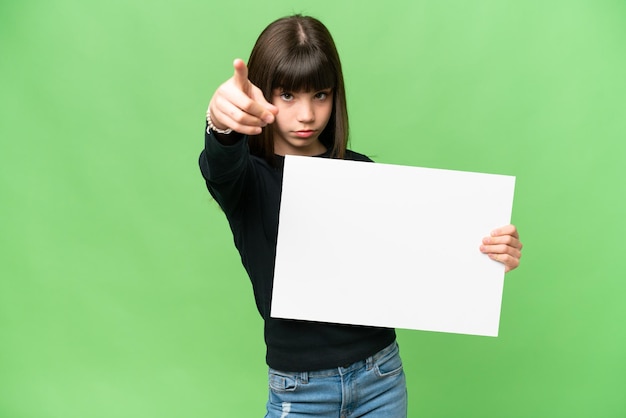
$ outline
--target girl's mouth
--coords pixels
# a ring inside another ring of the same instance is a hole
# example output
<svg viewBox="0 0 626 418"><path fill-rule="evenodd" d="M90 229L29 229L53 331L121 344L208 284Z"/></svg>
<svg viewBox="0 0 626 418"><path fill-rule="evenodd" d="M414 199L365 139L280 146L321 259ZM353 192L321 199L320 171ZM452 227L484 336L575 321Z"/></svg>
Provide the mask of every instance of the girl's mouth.
<svg viewBox="0 0 626 418"><path fill-rule="evenodd" d="M312 136L315 132L314 130L297 130L299 131L295 131L295 135L299 137L300 138L308 138Z"/></svg>

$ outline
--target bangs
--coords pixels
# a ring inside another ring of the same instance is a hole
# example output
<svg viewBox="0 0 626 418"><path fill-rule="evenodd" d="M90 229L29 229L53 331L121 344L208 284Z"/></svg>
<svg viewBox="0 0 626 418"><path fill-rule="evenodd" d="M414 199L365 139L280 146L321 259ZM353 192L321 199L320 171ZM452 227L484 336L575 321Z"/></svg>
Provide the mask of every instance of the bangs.
<svg viewBox="0 0 626 418"><path fill-rule="evenodd" d="M318 49L308 48L305 46L300 46L290 53L285 55L283 60L277 65L272 84L272 89L281 88L287 91L295 92L302 91L317 91L329 88L335 88L337 83L335 75L336 70L328 60L325 54Z"/></svg>

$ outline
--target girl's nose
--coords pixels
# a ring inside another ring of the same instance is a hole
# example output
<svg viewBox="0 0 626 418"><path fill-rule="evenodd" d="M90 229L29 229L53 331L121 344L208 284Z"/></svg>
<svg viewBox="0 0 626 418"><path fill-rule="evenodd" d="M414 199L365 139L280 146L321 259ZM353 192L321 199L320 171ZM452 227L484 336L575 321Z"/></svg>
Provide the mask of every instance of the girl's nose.
<svg viewBox="0 0 626 418"><path fill-rule="evenodd" d="M314 110L312 104L307 102L308 103L302 103L299 108L298 111L297 118L299 122L305 123L309 123L314 121L315 117Z"/></svg>

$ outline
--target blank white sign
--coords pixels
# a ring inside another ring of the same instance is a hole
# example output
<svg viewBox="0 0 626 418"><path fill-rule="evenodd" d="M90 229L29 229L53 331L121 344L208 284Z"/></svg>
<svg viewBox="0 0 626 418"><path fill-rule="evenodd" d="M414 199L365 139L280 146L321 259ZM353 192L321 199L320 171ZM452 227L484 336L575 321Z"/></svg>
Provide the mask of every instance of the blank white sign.
<svg viewBox="0 0 626 418"><path fill-rule="evenodd" d="M515 177L509 176L299 156L286 156L285 161L271 313L272 317L347 324L377 326L491 336L497 336L498 332L505 266L490 259L479 251L482 239L493 229L510 223Z"/></svg>

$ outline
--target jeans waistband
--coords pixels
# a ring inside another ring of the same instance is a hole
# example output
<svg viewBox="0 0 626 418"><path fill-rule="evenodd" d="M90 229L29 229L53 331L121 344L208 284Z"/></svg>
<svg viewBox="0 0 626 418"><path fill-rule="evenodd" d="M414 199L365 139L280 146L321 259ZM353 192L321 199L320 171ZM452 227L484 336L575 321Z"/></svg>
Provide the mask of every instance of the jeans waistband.
<svg viewBox="0 0 626 418"><path fill-rule="evenodd" d="M322 377L327 377L343 375L366 366L368 370L372 368L375 363L397 349L397 343L395 340L393 343L364 360L358 361L348 365L329 369L306 372L285 372L272 369L275 372L285 375L293 376L298 378L304 383L308 382L309 378Z"/></svg>

